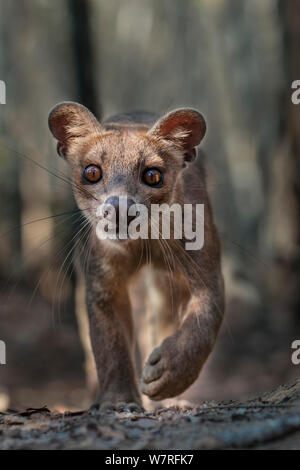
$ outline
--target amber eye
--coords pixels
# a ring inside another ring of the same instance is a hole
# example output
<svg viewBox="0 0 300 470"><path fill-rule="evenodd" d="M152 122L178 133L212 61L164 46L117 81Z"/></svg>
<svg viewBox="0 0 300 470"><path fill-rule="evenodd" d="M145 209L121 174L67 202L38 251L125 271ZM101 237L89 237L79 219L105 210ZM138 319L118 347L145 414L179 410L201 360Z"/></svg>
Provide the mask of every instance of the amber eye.
<svg viewBox="0 0 300 470"><path fill-rule="evenodd" d="M95 165L88 165L83 171L82 175L83 179L90 183L96 183L101 179L102 175L101 168Z"/></svg>
<svg viewBox="0 0 300 470"><path fill-rule="evenodd" d="M143 176L143 180L147 185L152 186L161 186L163 182L163 174L158 170L154 168L150 169L148 169L144 172Z"/></svg>

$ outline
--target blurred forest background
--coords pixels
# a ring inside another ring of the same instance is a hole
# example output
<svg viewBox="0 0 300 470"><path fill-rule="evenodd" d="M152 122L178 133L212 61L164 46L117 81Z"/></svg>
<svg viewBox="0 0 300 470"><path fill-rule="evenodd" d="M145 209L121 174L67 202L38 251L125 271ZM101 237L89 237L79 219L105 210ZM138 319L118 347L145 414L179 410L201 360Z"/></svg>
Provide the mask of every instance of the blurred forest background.
<svg viewBox="0 0 300 470"><path fill-rule="evenodd" d="M9 0L0 0L0 79L6 82L6 105L0 105L0 337L7 345L7 365L0 366L0 408L48 405L59 408L88 406L89 396L85 386L84 363L74 312L74 276L70 251L74 227L71 215L57 215L73 210L73 200L69 185L54 175L68 172L66 165L56 154L55 145L47 126L48 111L59 101L72 100L86 104L100 119L121 111L141 109L163 113L177 106L193 106L206 116L209 129L204 143L209 188L223 245L223 261L227 298L227 313L217 345L200 378L184 396L192 400L244 398L269 389L299 374L299 368L291 363L291 342L300 338L300 115L299 108L291 103L291 82L300 78L300 2L296 0Z"/></svg>

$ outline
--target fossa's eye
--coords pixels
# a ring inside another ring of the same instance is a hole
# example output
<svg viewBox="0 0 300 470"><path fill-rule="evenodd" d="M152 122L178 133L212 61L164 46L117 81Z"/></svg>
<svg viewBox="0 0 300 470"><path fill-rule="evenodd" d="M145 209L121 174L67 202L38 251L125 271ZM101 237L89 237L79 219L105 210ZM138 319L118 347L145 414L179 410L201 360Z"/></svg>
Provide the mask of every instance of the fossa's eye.
<svg viewBox="0 0 300 470"><path fill-rule="evenodd" d="M145 170L143 174L143 182L150 186L154 186L158 187L162 185L163 183L163 175L159 170L154 168L150 168L150 169Z"/></svg>
<svg viewBox="0 0 300 470"><path fill-rule="evenodd" d="M96 183L101 180L102 174L101 168L95 165L91 164L92 165L89 165L83 170L82 175L83 179L88 182L92 184Z"/></svg>

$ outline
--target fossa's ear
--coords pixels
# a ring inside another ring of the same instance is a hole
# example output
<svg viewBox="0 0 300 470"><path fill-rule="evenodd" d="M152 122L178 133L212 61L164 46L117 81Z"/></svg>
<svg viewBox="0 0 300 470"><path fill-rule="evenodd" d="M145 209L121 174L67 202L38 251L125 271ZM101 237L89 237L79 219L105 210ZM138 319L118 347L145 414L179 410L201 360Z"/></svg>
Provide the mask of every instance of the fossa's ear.
<svg viewBox="0 0 300 470"><path fill-rule="evenodd" d="M59 155L65 158L71 144L75 141L96 133L101 132L101 126L93 114L84 106L74 102L63 102L56 105L50 112L48 120L49 128L53 135L57 140L57 151Z"/></svg>
<svg viewBox="0 0 300 470"><path fill-rule="evenodd" d="M163 139L171 142L181 149L184 153L184 157L185 161L192 161L196 155L196 151L195 147L199 145L206 132L206 124L203 116L196 110L189 108L182 108L170 112L157 121L147 134L150 136L162 137Z"/></svg>

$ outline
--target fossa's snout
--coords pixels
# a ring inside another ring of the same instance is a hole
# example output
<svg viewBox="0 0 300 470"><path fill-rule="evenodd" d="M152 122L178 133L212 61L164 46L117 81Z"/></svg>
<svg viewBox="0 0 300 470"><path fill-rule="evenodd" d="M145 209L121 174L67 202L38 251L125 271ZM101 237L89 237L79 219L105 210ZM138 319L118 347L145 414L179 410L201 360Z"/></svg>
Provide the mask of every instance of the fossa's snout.
<svg viewBox="0 0 300 470"><path fill-rule="evenodd" d="M104 217L110 219L115 218L117 229L119 226L120 214L121 210L123 214L127 216L127 223L129 224L137 215L130 215L129 212L130 207L134 206L137 203L133 200L125 197L111 196L105 202L105 206L106 208L104 213Z"/></svg>

